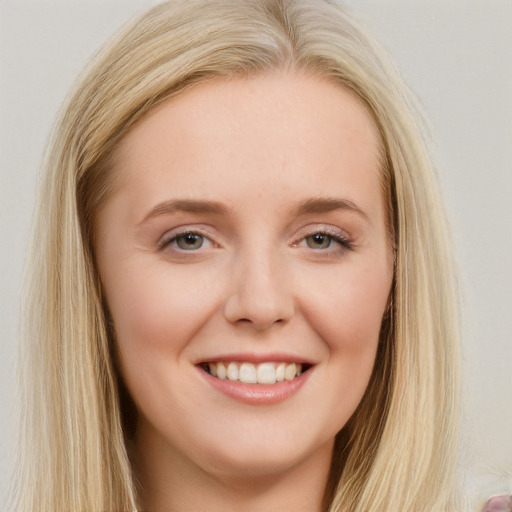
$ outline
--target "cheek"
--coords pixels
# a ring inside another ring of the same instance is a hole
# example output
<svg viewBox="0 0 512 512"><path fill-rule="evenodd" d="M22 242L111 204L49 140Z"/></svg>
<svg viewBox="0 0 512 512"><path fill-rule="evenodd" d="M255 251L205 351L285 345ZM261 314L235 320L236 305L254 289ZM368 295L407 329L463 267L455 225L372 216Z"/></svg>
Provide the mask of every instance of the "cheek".
<svg viewBox="0 0 512 512"><path fill-rule="evenodd" d="M181 370L190 371L186 362L186 350L195 334L207 320L215 306L215 290L207 288L201 284L203 280L201 275L192 276L183 271L170 272L167 264L158 268L149 269L148 265L120 268L116 278L106 277L105 288L108 292L107 300L114 324L121 376L141 416L155 419L158 424L165 425L169 418L175 418L176 411L195 399L189 396L190 391L182 386L178 375L183 375Z"/></svg>
<svg viewBox="0 0 512 512"><path fill-rule="evenodd" d="M131 360L148 365L156 365L164 358L179 359L181 353L196 332L207 319L211 310L215 307L215 290L209 289L201 284L201 278L195 279L183 272L170 273L164 264L161 272L143 270L143 265L132 272L126 268L120 277L115 283L108 279L105 287L108 291L107 299L115 328L118 347L122 360L126 361Z"/></svg>
<svg viewBox="0 0 512 512"><path fill-rule="evenodd" d="M374 353L378 342L382 319L386 308L392 280L392 274L385 265L380 269L362 266L361 268L348 267L339 269L335 275L330 275L321 280L323 286L317 287L316 292L310 293L307 298L308 304L303 310L309 312L309 321L327 344L331 352L342 351L346 356L353 354Z"/></svg>
<svg viewBox="0 0 512 512"><path fill-rule="evenodd" d="M309 288L317 291L308 295L308 304L304 305L303 311L308 312L308 322L320 337L328 353L327 369L329 374L331 400L330 404L332 417L335 428L341 428L346 422L360 403L369 382L374 366L379 341L382 319L386 308L392 281L392 271L388 265L379 260L362 265L349 265L331 270L323 276L317 275L315 281L316 285Z"/></svg>
<svg viewBox="0 0 512 512"><path fill-rule="evenodd" d="M329 390L331 398L329 415L332 415L333 429L337 431L345 424L356 409L364 395L372 374L379 342L382 319L386 308L392 280L392 273L385 268L377 272L370 267L359 269L352 267L346 273L342 270L329 280L324 280L325 286L316 293L310 295L310 306L303 309L311 312L308 321L321 338L329 353L327 365L330 385Z"/></svg>

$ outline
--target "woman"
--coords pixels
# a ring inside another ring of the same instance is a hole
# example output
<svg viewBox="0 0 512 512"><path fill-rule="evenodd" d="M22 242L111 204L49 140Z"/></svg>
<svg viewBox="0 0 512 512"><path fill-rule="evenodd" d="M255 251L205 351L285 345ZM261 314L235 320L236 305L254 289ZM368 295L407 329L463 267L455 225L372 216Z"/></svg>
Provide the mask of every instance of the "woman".
<svg viewBox="0 0 512 512"><path fill-rule="evenodd" d="M58 124L41 189L33 247L26 373L25 465L21 465L16 510L247 510L298 509L344 511L383 510L457 510L454 496L458 410L457 330L450 258L433 168L406 88L372 41L333 3L317 1L172 2L156 7L108 45L83 76Z"/></svg>

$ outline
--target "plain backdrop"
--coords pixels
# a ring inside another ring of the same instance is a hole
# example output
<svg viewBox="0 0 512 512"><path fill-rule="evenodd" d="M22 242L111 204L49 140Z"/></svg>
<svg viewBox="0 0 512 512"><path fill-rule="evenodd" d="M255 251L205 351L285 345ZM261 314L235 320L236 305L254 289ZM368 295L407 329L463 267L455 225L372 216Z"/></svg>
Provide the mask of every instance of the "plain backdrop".
<svg viewBox="0 0 512 512"><path fill-rule="evenodd" d="M346 0L347 7L369 26L394 57L405 78L418 97L432 125L442 184L461 273L464 375L464 424L466 489L475 505L489 493L511 490L512 480L512 99L512 2L508 0L380 0ZM0 510L5 510L5 500L14 459L15 434L16 356L18 342L19 290L37 174L45 144L56 113L77 74L93 52L121 24L158 2L150 0L0 0L0 337Z"/></svg>

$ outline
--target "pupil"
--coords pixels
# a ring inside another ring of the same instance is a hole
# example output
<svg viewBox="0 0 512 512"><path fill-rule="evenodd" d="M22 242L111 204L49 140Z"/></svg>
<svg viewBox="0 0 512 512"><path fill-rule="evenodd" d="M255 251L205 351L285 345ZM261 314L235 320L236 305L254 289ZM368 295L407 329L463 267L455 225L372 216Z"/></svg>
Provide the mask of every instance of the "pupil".
<svg viewBox="0 0 512 512"><path fill-rule="evenodd" d="M201 236L196 234L188 233L183 235L177 239L178 246L183 249L197 249L202 246L203 240Z"/></svg>
<svg viewBox="0 0 512 512"><path fill-rule="evenodd" d="M320 233L319 233L311 235L308 239L308 245L312 248L317 248L315 249L324 248L328 248L330 245L331 239L329 235L327 235Z"/></svg>

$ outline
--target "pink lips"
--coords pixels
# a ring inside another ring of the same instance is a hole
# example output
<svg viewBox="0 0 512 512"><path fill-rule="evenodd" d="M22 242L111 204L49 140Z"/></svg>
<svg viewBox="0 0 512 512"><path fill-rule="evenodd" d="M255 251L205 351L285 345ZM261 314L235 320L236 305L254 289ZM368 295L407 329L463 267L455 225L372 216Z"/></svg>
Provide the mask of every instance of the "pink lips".
<svg viewBox="0 0 512 512"><path fill-rule="evenodd" d="M261 354L234 354L232 353L228 355L216 356L208 359L207 362L238 362L243 361L254 364L266 362L274 362L301 363L309 369L292 380L287 380L270 384L250 384L238 381L218 378L210 374L203 368L201 364L196 365L198 370L207 383L216 390L231 398L249 405L272 405L283 401L293 396L305 384L312 372L310 367L314 364L297 356L283 353Z"/></svg>
<svg viewBox="0 0 512 512"><path fill-rule="evenodd" d="M314 364L313 362L295 355L283 352L274 352L270 354L244 353L231 353L223 355L218 355L204 360L210 362L227 361L225 362L234 361L243 361L255 364L266 362L279 362L284 361L288 363L301 363L310 366Z"/></svg>
<svg viewBox="0 0 512 512"><path fill-rule="evenodd" d="M217 390L229 397L247 404L254 405L270 405L278 403L289 398L297 392L305 383L312 372L308 371L290 381L286 381L268 385L262 384L248 384L236 381L224 380L214 377L198 366L198 370L210 385Z"/></svg>

